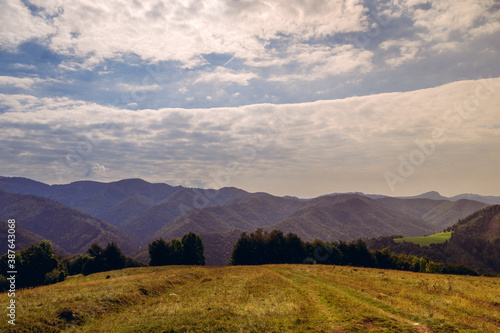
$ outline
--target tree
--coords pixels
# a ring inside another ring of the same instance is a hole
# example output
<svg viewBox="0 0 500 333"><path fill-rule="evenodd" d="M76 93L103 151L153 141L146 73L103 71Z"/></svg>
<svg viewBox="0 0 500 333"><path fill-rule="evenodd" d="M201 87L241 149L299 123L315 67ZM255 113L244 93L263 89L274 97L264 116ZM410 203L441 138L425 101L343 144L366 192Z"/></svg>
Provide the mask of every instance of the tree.
<svg viewBox="0 0 500 333"><path fill-rule="evenodd" d="M205 265L204 248L203 242L199 236L192 232L184 235L181 241L183 249L183 264L188 265Z"/></svg>
<svg viewBox="0 0 500 333"><path fill-rule="evenodd" d="M20 275L21 285L25 287L31 287L45 284L45 278L47 274L57 268L58 262L54 255L51 243L45 240L38 243L40 244L33 245L21 252L20 257L20 267L19 271L23 273Z"/></svg>
<svg viewBox="0 0 500 333"><path fill-rule="evenodd" d="M251 248L250 239L246 232L243 232L233 247L231 259L231 265L249 265L250 263L249 253Z"/></svg>
<svg viewBox="0 0 500 333"><path fill-rule="evenodd" d="M88 260L83 264L82 269L82 273L85 275L93 274L94 273L101 272L106 270L103 254L104 249L94 242L89 248L87 252L89 256Z"/></svg>
<svg viewBox="0 0 500 333"><path fill-rule="evenodd" d="M284 236L282 231L278 230L274 230L268 235L266 243L267 256L267 263L276 264L286 263L289 262L288 258L288 254L286 245L286 240Z"/></svg>
<svg viewBox="0 0 500 333"><path fill-rule="evenodd" d="M104 249L95 243L91 245L87 251L88 257L84 259L85 261L82 266L82 273L86 275L94 273L107 271L121 269L127 267L127 262L130 262L125 255L124 255L116 244L117 243L112 242L107 245L105 249Z"/></svg>
<svg viewBox="0 0 500 333"><path fill-rule="evenodd" d="M158 266L167 265L169 262L170 251L169 250L169 246L167 242L161 238L156 240L149 244L150 266Z"/></svg>
<svg viewBox="0 0 500 333"><path fill-rule="evenodd" d="M181 265L183 264L184 256L184 250L183 245L180 239L176 238L175 238L170 241L169 246L169 254L170 252L169 261L170 259L169 264L176 265Z"/></svg>
<svg viewBox="0 0 500 333"><path fill-rule="evenodd" d="M107 270L114 270L121 269L125 268L126 264L126 258L119 248L114 242L113 242L108 244L106 248L102 251L102 255L106 269Z"/></svg>
<svg viewBox="0 0 500 333"><path fill-rule="evenodd" d="M299 236L293 233L288 233L285 238L286 240L286 245L288 256L288 263L302 263L306 259L307 255L306 248L304 243Z"/></svg>
<svg viewBox="0 0 500 333"><path fill-rule="evenodd" d="M38 244L32 245L32 246L15 254L16 268L19 273L16 282L16 287L19 288L32 287L57 282L64 279L66 275L64 268L59 267L57 258L55 257L51 243L47 241L42 241ZM0 274L9 271L8 262L9 256L6 254L0 258ZM4 287L0 286L0 290ZM1 277L0 280L4 281ZM63 273L61 278L61 272Z"/></svg>

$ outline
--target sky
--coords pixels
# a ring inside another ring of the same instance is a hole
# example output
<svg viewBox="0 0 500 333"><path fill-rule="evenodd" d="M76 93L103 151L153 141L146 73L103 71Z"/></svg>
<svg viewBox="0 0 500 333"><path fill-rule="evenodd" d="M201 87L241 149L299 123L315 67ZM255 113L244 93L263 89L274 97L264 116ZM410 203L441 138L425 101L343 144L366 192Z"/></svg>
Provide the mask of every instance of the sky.
<svg viewBox="0 0 500 333"><path fill-rule="evenodd" d="M250 191L308 198L335 192L363 192L396 196L413 195L433 190L447 196L465 193L500 196L498 171L500 164L500 0L409 0L365 1L349 0L290 0L124 1L0 0L0 175L25 177L51 184L69 183L77 180L112 181L129 178L201 188L237 187Z"/></svg>

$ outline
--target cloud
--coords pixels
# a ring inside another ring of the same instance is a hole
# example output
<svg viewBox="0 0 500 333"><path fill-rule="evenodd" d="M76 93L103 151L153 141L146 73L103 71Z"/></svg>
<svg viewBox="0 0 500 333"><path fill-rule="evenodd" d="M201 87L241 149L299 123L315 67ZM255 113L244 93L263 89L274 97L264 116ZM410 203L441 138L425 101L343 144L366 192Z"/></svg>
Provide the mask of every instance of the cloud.
<svg viewBox="0 0 500 333"><path fill-rule="evenodd" d="M117 86L119 90L131 92L146 91L150 91L161 90L162 88L161 86L157 84L151 85L136 85L124 83L119 83Z"/></svg>
<svg viewBox="0 0 500 333"><path fill-rule="evenodd" d="M214 105L242 105L252 103L279 103L315 101L319 90L328 99L388 91L419 89L464 79L476 79L485 74L499 75L496 64L499 10L493 10L495 2L491 0L457 2L449 0L437 1L409 1L293 0L286 3L279 1L241 1L219 0L208 2L191 0L166 2L113 0L99 3L86 0L63 2L56 0L12 0L5 7L3 25L0 29L0 51L15 63L38 67L40 77L62 78L73 83L52 88L31 86L34 96L59 95L63 91L73 99L92 100L101 104L111 104L125 94L147 89L149 97L137 102L137 108L181 107L208 107ZM165 71L153 78L148 77L149 69L156 67ZM413 78L397 85L390 84L401 77ZM474 49L481 53L476 61L471 61ZM447 73L436 78L436 67ZM21 56L14 62L12 51ZM181 96L185 88L192 96ZM39 48L33 53L33 43ZM10 72L3 75L20 76Z"/></svg>
<svg viewBox="0 0 500 333"><path fill-rule="evenodd" d="M56 33L56 27L51 24L44 16L35 16L31 15L30 10L20 1L2 1L2 10L0 13L0 20L2 24L0 28L0 48L6 50L15 51L19 45L27 41L44 39L51 34Z"/></svg>
<svg viewBox="0 0 500 333"><path fill-rule="evenodd" d="M21 89L28 90L35 84L42 81L41 79L35 78L25 77L23 78L7 76L0 76L0 86L9 87L19 88Z"/></svg>
<svg viewBox="0 0 500 333"><path fill-rule="evenodd" d="M382 50L396 49L396 56L389 58L389 57L384 61L392 67L396 67L401 65L409 61L415 61L419 58L417 56L423 44L419 41L414 41L402 40L398 41L394 40L390 40L378 45ZM451 46L447 48L452 48Z"/></svg>
<svg viewBox="0 0 500 333"><path fill-rule="evenodd" d="M24 70L36 70L38 66L25 64L19 63L15 63L11 65L12 68Z"/></svg>
<svg viewBox="0 0 500 333"><path fill-rule="evenodd" d="M382 193L389 192L384 176L385 171L396 173L400 156L407 158L420 147L418 143L434 140L435 131L440 131L442 140L435 144L435 153L426 155L426 163L418 168L418 172L399 185L402 191L426 184L432 190L440 177L439 170L450 170L445 178L459 179L466 177L480 188L493 190L485 175L495 176L497 171L487 166L478 173L475 160L491 155L488 165L498 165L500 156L488 154L498 148L500 137L496 108L500 100L500 78L477 81L463 81L425 90L295 104L260 104L226 108L194 109L176 109L172 108L127 110L64 98L49 98L39 99L25 95L0 95L0 105L4 111L0 116L0 149L10 153L0 156L1 174L26 175L52 182L66 182L78 179L114 180L134 176L154 181L165 179L197 179L213 187L232 185L252 190L309 195L360 189ZM217 177L227 173L231 172L228 184ZM454 165L461 165L460 170L453 170ZM310 190L303 187L304 181Z"/></svg>
<svg viewBox="0 0 500 333"><path fill-rule="evenodd" d="M179 61L189 68L204 63L200 55L214 53L229 53L249 61L268 56L265 46L268 41L280 35L290 35L300 39L316 38L337 33L356 31L362 28L364 11L363 7L353 1L310 1L306 3L291 1L285 5L279 1L259 2L249 2L215 1L209 4L197 1L183 2L171 2L168 6L160 2L140 2L110 1L98 3L81 0L63 4L56 0L48 1L30 1L38 10L36 14L32 14L21 1L11 1L3 12L5 17L4 22L8 22L2 37L4 48L15 48L23 42L35 38L47 38L47 43L53 51L63 54L97 59L118 58L127 53L138 54L141 58L155 61L170 60Z"/></svg>
<svg viewBox="0 0 500 333"><path fill-rule="evenodd" d="M299 73L295 74L275 75L269 78L269 81L276 81L281 82L301 80L310 81L316 80L330 76L344 74L356 71L358 73L366 72L370 70L372 66L371 61L373 54L371 51L360 49L350 45L346 45L334 47L320 46L314 46L302 44L298 44L289 48L288 51L291 55L287 62L291 64L296 64Z"/></svg>
<svg viewBox="0 0 500 333"><path fill-rule="evenodd" d="M210 72L205 72L200 74L199 78L194 81L194 84L201 82L221 82L236 83L240 85L248 85L250 80L258 77L256 73L243 72L237 73L234 71L227 68L221 67L217 67L214 71Z"/></svg>

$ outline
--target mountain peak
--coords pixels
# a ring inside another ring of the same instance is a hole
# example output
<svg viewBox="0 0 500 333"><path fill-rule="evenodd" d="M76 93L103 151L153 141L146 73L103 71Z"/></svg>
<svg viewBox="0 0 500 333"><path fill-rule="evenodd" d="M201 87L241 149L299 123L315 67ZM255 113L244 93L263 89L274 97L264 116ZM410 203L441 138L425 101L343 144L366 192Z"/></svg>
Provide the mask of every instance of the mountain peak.
<svg viewBox="0 0 500 333"><path fill-rule="evenodd" d="M449 200L449 198L442 196L439 192L435 191L430 191L416 196L402 197L399 198L404 199L422 199L441 200Z"/></svg>

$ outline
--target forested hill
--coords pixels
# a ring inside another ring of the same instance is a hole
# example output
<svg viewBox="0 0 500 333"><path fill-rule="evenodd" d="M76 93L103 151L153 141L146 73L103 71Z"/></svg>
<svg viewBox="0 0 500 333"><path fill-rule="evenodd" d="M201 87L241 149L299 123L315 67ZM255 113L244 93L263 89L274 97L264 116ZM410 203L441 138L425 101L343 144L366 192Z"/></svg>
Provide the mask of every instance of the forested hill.
<svg viewBox="0 0 500 333"><path fill-rule="evenodd" d="M427 256L434 260L441 261L448 263L459 263L473 268L481 273L500 273L500 205L493 205L487 207L472 214L463 219L448 229L452 233L451 238L448 242L441 244L432 244L429 246L422 246L411 243L395 243L391 237L381 237L377 239L372 239L367 242L368 247L373 250L388 248L391 252L422 256Z"/></svg>
<svg viewBox="0 0 500 333"><path fill-rule="evenodd" d="M0 220L15 219L19 234L17 247L20 249L42 239L50 240L57 250L61 248L69 254L84 253L93 242L104 246L110 242L116 242L125 253L130 254L140 245L134 238L117 228L104 221L46 198L30 195L22 195L5 192L0 190Z"/></svg>

